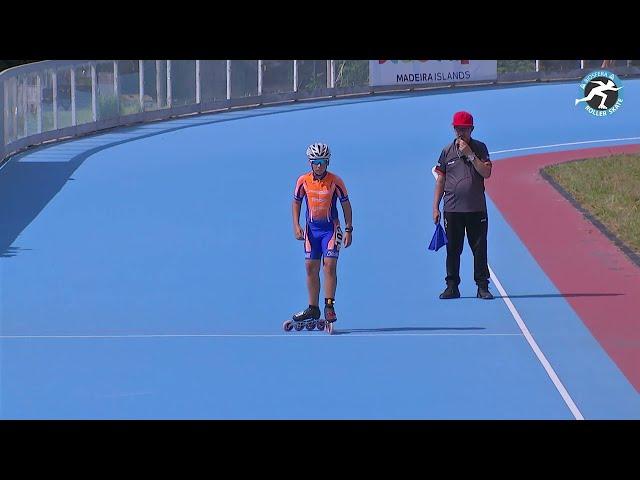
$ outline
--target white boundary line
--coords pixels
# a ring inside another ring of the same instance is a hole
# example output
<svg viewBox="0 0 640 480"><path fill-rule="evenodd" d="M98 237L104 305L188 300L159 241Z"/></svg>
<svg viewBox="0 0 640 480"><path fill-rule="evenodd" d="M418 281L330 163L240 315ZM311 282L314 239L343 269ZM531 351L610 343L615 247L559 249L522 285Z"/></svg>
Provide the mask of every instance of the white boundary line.
<svg viewBox="0 0 640 480"><path fill-rule="evenodd" d="M537 344L520 315L511 301L503 287L490 266L489 267L491 278L495 284L503 299L527 341L549 376L576 420L584 420L584 418L554 370Z"/></svg>

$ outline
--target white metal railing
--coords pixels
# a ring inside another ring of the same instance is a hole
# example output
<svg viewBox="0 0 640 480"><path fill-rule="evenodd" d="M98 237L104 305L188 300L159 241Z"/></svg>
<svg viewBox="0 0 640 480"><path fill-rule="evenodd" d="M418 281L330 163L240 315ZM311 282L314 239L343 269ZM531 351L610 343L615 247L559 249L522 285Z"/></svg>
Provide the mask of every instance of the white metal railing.
<svg viewBox="0 0 640 480"><path fill-rule="evenodd" d="M369 87L368 82L368 60L362 60L155 60L77 60L73 61L45 61L15 67L0 73L0 164L10 155L28 147L50 141L82 135L117 126L166 119L182 115L273 103L398 91L423 90L453 85L449 83L437 85L405 85L393 87ZM555 80L582 77L580 69L595 67L587 61L566 61L566 66L554 66L547 60L530 60L525 72L499 72L497 82L481 82L485 84ZM628 60L625 65L615 66L618 75L640 75L640 68L631 66ZM465 82L453 84L463 86Z"/></svg>

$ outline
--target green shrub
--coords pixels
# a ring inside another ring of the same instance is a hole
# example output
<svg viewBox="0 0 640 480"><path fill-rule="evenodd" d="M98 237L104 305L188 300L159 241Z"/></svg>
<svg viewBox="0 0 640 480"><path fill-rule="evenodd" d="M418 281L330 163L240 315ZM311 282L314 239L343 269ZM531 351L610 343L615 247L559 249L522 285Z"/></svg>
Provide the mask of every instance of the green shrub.
<svg viewBox="0 0 640 480"><path fill-rule="evenodd" d="M119 113L119 102L118 98L114 95L107 96L98 96L97 106L98 112L97 116L98 120L101 120L118 117Z"/></svg>

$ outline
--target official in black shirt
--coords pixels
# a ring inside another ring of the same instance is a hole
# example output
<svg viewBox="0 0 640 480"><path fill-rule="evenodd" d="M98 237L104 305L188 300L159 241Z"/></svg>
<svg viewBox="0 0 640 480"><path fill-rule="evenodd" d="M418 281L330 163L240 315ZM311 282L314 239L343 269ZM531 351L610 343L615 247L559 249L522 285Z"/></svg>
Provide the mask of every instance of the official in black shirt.
<svg viewBox="0 0 640 480"><path fill-rule="evenodd" d="M474 256L474 279L478 287L477 298L494 299L488 287L490 277L487 259L487 239L488 223L484 184L484 180L490 177L492 168L488 150L484 143L470 137L474 128L472 115L464 110L454 114L453 125L456 136L455 140L443 149L435 169L437 177L433 203L433 219L436 224L440 221L439 205L444 193L444 225L448 240L446 266L447 273L445 279L447 286L440 296L441 299L460 298L459 286L460 280L460 258L463 248L466 228L467 239Z"/></svg>

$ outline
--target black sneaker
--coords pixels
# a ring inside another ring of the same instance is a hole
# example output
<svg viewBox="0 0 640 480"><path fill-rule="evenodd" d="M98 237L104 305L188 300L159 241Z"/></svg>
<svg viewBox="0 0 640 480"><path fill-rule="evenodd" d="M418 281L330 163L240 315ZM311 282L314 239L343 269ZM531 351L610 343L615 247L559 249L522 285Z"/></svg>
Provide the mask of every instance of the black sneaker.
<svg viewBox="0 0 640 480"><path fill-rule="evenodd" d="M494 297L490 291L488 290L488 286L478 286L477 294L477 298L480 298L486 300L490 300L494 299Z"/></svg>
<svg viewBox="0 0 640 480"><path fill-rule="evenodd" d="M440 294L439 298L442 299L447 299L460 298L460 293L458 287L454 285L450 285Z"/></svg>

